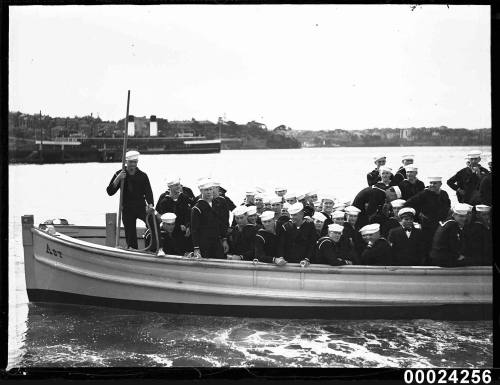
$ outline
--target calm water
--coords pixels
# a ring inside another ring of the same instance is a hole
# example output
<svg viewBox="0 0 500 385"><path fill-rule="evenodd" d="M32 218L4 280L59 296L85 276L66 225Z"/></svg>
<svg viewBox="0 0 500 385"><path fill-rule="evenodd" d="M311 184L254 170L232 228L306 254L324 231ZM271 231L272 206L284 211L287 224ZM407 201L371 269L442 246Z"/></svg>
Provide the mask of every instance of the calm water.
<svg viewBox="0 0 500 385"><path fill-rule="evenodd" d="M493 366L492 321L447 322L426 320L395 321L381 320L364 321L278 320L174 315L69 305L28 305L25 289L20 217L25 214L34 214L36 224L50 218L68 218L71 223L104 225L104 214L117 210L118 196L108 197L104 189L120 164L87 163L62 165L9 165L9 243L10 269L9 366L258 366L413 367L449 366L468 367ZM271 192L278 183L300 193L316 188L320 192L330 192L339 198L350 200L366 183L365 174L373 168L372 156L383 151L388 157L388 165L396 169L400 163L400 154L415 153L421 180L432 173L448 178L464 165L464 156L470 147L400 147L396 148L325 148L290 150L257 150L225 151L219 154L193 155L149 155L141 157L139 167L148 173L156 200L166 186L166 179L175 174L180 175L184 184L196 191L196 180L202 176L211 175L219 178L233 200L238 203L243 199L245 190L259 186ZM456 197L445 187L454 203ZM488 154L491 148L478 148Z"/></svg>

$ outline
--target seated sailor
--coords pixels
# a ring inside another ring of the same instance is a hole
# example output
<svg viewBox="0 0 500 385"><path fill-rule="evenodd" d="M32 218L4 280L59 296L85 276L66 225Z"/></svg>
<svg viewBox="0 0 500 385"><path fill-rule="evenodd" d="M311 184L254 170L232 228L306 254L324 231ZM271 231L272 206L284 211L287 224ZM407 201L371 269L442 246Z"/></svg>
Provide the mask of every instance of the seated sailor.
<svg viewBox="0 0 500 385"><path fill-rule="evenodd" d="M314 208L313 204L310 200L309 196L306 194L302 194L297 197L297 200L303 204L304 208L304 216L309 218L313 218L312 217L315 211Z"/></svg>
<svg viewBox="0 0 500 385"><path fill-rule="evenodd" d="M238 206L233 210L233 214L236 224L229 236L228 240L229 244L229 252L226 259L239 260L253 260L254 256L254 248L255 236L257 232L257 227L253 224L249 224L247 220L248 218L247 211L248 213L248 207L244 206Z"/></svg>
<svg viewBox="0 0 500 385"><path fill-rule="evenodd" d="M392 264L392 254L391 247L388 241L380 235L380 224L374 223L365 226L359 230L366 244L361 256L361 264L366 265L372 265L387 266Z"/></svg>
<svg viewBox="0 0 500 385"><path fill-rule="evenodd" d="M254 206L255 204L255 197L257 193L256 191L252 190L248 190L247 192L246 190L244 202L243 201L242 205L250 206Z"/></svg>
<svg viewBox="0 0 500 385"><path fill-rule="evenodd" d="M391 243L394 265L403 266L417 266L425 264L425 254L424 241L421 228L420 230L414 226L414 220L416 213L414 209L409 207L400 209L397 214L401 221L401 225L397 227L393 228L389 231L388 241Z"/></svg>
<svg viewBox="0 0 500 385"><path fill-rule="evenodd" d="M357 207L353 206L348 206L345 210L347 220L344 222L343 235L349 242L352 248L354 249L357 261L365 247L365 243L359 231L360 228L358 224L358 216L360 211Z"/></svg>
<svg viewBox="0 0 500 385"><path fill-rule="evenodd" d="M265 195L263 198L263 211L268 211L272 210L272 206L271 203L273 196Z"/></svg>
<svg viewBox="0 0 500 385"><path fill-rule="evenodd" d="M323 214L331 221L331 216L335 202L335 198L331 195L325 195L322 200L322 214ZM332 222L328 223L330 224L334 222Z"/></svg>
<svg viewBox="0 0 500 385"><path fill-rule="evenodd" d="M471 260L472 265L491 265L493 261L492 248L491 208L489 205L476 205L472 215L473 217L471 223L467 226L464 227L465 234L466 249L465 256Z"/></svg>
<svg viewBox="0 0 500 385"><path fill-rule="evenodd" d="M278 252L278 237L276 234L276 229L277 223L275 217L275 213L272 211L265 211L260 217L263 228L258 230L255 236L255 245L254 258L260 262L269 263L274 263L278 265L282 265L286 264L286 260L284 258L276 257Z"/></svg>
<svg viewBox="0 0 500 385"><path fill-rule="evenodd" d="M158 255L184 255L194 249L189 244L190 239L186 238L179 225L176 221L177 217L175 213L167 212L162 215L160 228L161 232L161 238L160 242L161 248L158 252Z"/></svg>
<svg viewBox="0 0 500 385"><path fill-rule="evenodd" d="M254 200L258 215L262 214L264 210L264 194L262 193L257 193Z"/></svg>
<svg viewBox="0 0 500 385"><path fill-rule="evenodd" d="M297 199L297 194L293 192L287 192L284 197L284 198L286 202L287 203L291 205L299 201Z"/></svg>
<svg viewBox="0 0 500 385"><path fill-rule="evenodd" d="M344 265L349 265L353 264L354 249L351 246L348 241L343 235L343 226L335 223L328 226L328 236L321 237L317 242L317 246L315 259L315 263L329 264L333 266Z"/></svg>
<svg viewBox="0 0 500 385"><path fill-rule="evenodd" d="M407 175L406 174L406 167L414 163L414 155L403 155L402 158L402 164L395 174L393 178L392 183L394 185L399 185L402 181L406 179Z"/></svg>
<svg viewBox="0 0 500 385"><path fill-rule="evenodd" d="M345 212L343 211L337 210L333 212L331 216L332 220L332 223L335 223L340 225L343 226L345 221Z"/></svg>
<svg viewBox="0 0 500 385"><path fill-rule="evenodd" d="M448 267L464 266L472 264L472 261L465 255L467 248L465 243L464 228L470 208L468 204L458 203L453 206L452 218L440 223L434 235L430 255L430 260L433 265Z"/></svg>
<svg viewBox="0 0 500 385"><path fill-rule="evenodd" d="M379 181L381 180L380 169L381 166L385 166L386 162L386 156L381 154L374 157L374 162L376 166L376 168L369 173L367 174L367 178L368 186L371 186L375 184Z"/></svg>
<svg viewBox="0 0 500 385"><path fill-rule="evenodd" d="M406 178L398 184L399 188L401 189L402 195L402 199L407 200L414 196L421 191L425 190L425 186L423 182L417 178L418 170L418 166L412 164L405 167L406 173Z"/></svg>
<svg viewBox="0 0 500 385"><path fill-rule="evenodd" d="M257 207L255 206L247 206L246 214L248 223L252 225L256 225L260 227L260 219L258 216Z"/></svg>
<svg viewBox="0 0 500 385"><path fill-rule="evenodd" d="M327 235L328 233L328 227L325 227L324 225L327 218L325 215L319 212L315 212L312 217L313 221L314 221L314 225L316 229L318 237L322 237Z"/></svg>
<svg viewBox="0 0 500 385"><path fill-rule="evenodd" d="M270 198L270 210L265 210L268 211L274 211L275 213L275 218L278 219L282 214L281 210L282 210L283 205L281 197L277 196L274 196Z"/></svg>
<svg viewBox="0 0 500 385"><path fill-rule="evenodd" d="M384 165L379 168L380 178L380 180L375 183L374 186L376 186L383 190L385 190L391 186L392 184L393 173L391 168L387 166Z"/></svg>
<svg viewBox="0 0 500 385"><path fill-rule="evenodd" d="M168 194L162 194L159 199L156 205L156 210L160 215L169 212L176 214L176 222L188 238L190 234L190 224L191 198L184 194L182 190L182 186L178 177L175 177L167 180Z"/></svg>
<svg viewBox="0 0 500 385"><path fill-rule="evenodd" d="M306 266L310 263L314 254L315 244L317 239L316 230L313 223L304 220L303 204L298 202L290 206L289 211L291 217L291 221L287 222L282 225L282 231L279 232L278 257L282 257L287 261L293 263L300 263Z"/></svg>

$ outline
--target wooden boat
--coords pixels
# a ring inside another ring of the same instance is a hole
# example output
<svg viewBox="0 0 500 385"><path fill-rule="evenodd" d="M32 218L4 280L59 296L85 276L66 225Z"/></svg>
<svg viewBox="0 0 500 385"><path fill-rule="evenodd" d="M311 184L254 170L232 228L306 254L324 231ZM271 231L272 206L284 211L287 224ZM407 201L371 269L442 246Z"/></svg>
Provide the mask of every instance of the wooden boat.
<svg viewBox="0 0 500 385"><path fill-rule="evenodd" d="M106 246L106 228L93 226L55 225L56 234L51 234L34 224L33 216L22 216L26 284L29 300L33 302L57 302L128 308L162 312L258 317L299 318L374 319L379 318L492 319L492 267L478 266L459 268L444 268L435 266L403 267L310 265L306 267L291 263L281 266L241 261L210 259L197 260L171 255L160 257L147 252L132 251Z"/></svg>

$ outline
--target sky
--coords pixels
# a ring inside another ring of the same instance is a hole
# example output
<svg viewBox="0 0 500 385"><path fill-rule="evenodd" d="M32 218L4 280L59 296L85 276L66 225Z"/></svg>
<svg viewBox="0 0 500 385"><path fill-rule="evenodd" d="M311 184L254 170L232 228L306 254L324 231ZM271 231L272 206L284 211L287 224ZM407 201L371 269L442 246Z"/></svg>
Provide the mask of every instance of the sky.
<svg viewBox="0 0 500 385"><path fill-rule="evenodd" d="M256 120L272 128L284 124L296 130L317 130L446 126L454 128L491 128L490 45L490 6L462 6L429 5L413 7L408 5L323 5L146 5L54 6L9 6L9 110L60 116L98 115L104 120L117 120L125 117L127 90L131 91L130 114L137 116L153 115L171 120L191 119L216 121L220 117L240 123Z"/></svg>

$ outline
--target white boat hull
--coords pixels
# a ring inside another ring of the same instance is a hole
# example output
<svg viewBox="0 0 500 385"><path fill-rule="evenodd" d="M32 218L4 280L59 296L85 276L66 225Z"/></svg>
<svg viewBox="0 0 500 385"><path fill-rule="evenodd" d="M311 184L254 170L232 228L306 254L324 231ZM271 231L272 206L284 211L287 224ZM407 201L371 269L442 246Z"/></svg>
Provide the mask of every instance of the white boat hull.
<svg viewBox="0 0 500 385"><path fill-rule="evenodd" d="M445 268L429 266L419 267L340 266L314 265L304 268L297 264L288 264L281 267L244 261L233 261L212 259L194 260L176 256L159 257L146 253L117 249L89 242L62 234L50 235L36 228L29 228L31 239L24 234L26 280L29 301L62 302L132 308L156 311L247 316L310 318L404 318L491 319L492 295L492 272L490 267ZM72 232L93 239L87 227L87 232Z"/></svg>

